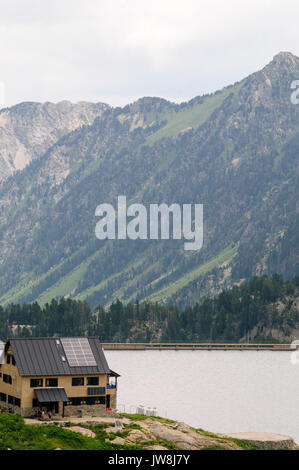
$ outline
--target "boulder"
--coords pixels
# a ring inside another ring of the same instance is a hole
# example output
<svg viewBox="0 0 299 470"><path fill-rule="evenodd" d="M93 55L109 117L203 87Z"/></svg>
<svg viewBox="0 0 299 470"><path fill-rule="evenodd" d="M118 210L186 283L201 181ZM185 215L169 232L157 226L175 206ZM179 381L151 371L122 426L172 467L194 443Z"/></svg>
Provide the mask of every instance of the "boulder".
<svg viewBox="0 0 299 470"><path fill-rule="evenodd" d="M96 434L92 431L88 429L78 426L72 426L68 428L68 430L79 433L88 437L96 438Z"/></svg>
<svg viewBox="0 0 299 470"><path fill-rule="evenodd" d="M295 444L293 439L291 437L279 434L270 433L264 432L242 432L238 433L225 434L225 436L232 439L244 441L254 446L269 450L285 449L289 449L294 448Z"/></svg>

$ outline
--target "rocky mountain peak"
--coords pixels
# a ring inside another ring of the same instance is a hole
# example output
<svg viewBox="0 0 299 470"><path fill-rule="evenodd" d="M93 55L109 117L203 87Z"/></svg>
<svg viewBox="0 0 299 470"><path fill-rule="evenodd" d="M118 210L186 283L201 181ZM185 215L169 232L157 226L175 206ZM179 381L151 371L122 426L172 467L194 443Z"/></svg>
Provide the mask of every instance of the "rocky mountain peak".
<svg viewBox="0 0 299 470"><path fill-rule="evenodd" d="M281 51L273 57L272 61L265 68L269 67L282 70L280 69L287 67L291 69L299 66L299 57L298 57L291 53L286 51Z"/></svg>

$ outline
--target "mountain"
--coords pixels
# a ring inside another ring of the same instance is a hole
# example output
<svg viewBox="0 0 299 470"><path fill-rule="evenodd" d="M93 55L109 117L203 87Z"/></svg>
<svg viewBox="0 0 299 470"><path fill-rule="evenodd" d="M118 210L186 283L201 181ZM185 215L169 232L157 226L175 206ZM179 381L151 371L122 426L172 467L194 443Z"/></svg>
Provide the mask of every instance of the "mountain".
<svg viewBox="0 0 299 470"><path fill-rule="evenodd" d="M75 104L63 100L62 102L55 104L49 102L45 103L25 102L12 107L0 110L0 179L5 179L16 171L21 170L33 159L42 155L64 135L83 125L91 124L108 106L101 103L92 103L82 102Z"/></svg>
<svg viewBox="0 0 299 470"><path fill-rule="evenodd" d="M69 296L80 300L85 299L93 306L106 305L119 298L126 302L135 299L176 303L181 307L194 304L200 297L217 294L222 288L237 284L255 275L281 273L288 279L298 274L298 205L299 107L291 102L291 82L299 78L299 58L283 51L261 70L236 83L213 94L196 97L187 103L175 104L159 98L143 98L123 108L104 108L91 124L79 127L50 143L43 154L35 158L21 171L17 172L0 184L0 303L39 301L42 305L54 297ZM179 204L204 203L204 240L202 250L185 252L183 240L98 240L95 236L95 208L102 203L109 203L116 207L118 195L125 195L129 204L136 202L147 206L154 203Z"/></svg>

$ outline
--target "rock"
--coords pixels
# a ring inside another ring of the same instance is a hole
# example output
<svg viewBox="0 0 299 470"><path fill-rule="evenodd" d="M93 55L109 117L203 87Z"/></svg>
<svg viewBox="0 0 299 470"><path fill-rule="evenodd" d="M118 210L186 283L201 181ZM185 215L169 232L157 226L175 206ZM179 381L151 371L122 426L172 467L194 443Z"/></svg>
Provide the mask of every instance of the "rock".
<svg viewBox="0 0 299 470"><path fill-rule="evenodd" d="M186 450L195 450L199 449L204 446L200 441L199 436L194 437L187 433L184 433L178 430L174 430L173 428L169 428L160 424L161 423L157 423L152 426L152 432L159 437L175 444L178 448Z"/></svg>
<svg viewBox="0 0 299 470"><path fill-rule="evenodd" d="M125 439L122 438L118 436L116 438L112 440L107 440L106 438L106 442L109 442L113 444L117 444L124 445L125 443Z"/></svg>
<svg viewBox="0 0 299 470"><path fill-rule="evenodd" d="M232 450L239 449L239 447L234 442L217 439L217 436L213 437L202 435L184 423L178 423L177 429L173 429L173 425L169 425L151 421L153 422L143 422L142 427L151 433L150 441L159 437L174 444L178 449L187 450L196 450L220 445L224 448Z"/></svg>
<svg viewBox="0 0 299 470"><path fill-rule="evenodd" d="M286 449L290 449L295 447L294 441L291 437L283 435L271 433L261 432L242 432L238 433L225 434L225 436L232 439L244 441L254 446L269 450Z"/></svg>
<svg viewBox="0 0 299 470"><path fill-rule="evenodd" d="M145 442L149 440L149 438L145 433L140 430L136 429L132 429L129 434L126 438L126 443L131 444Z"/></svg>
<svg viewBox="0 0 299 470"><path fill-rule="evenodd" d="M95 118L102 115L108 106L104 104L82 103L83 102L74 104L64 101L56 104L50 103L21 103L0 113L1 142L0 163L1 169L0 180L7 178L18 170L22 170L27 165L34 159L42 155L64 135L80 127L85 124L92 124Z"/></svg>
<svg viewBox="0 0 299 470"><path fill-rule="evenodd" d="M105 427L105 432L109 434L110 433L114 433L118 432L118 429L114 427L107 427L106 429Z"/></svg>
<svg viewBox="0 0 299 470"><path fill-rule="evenodd" d="M169 450L169 449L163 446L159 445L152 445L147 447L146 446L146 450Z"/></svg>
<svg viewBox="0 0 299 470"><path fill-rule="evenodd" d="M88 437L96 438L96 434L92 431L88 429L78 426L72 426L68 428L68 430L79 433Z"/></svg>

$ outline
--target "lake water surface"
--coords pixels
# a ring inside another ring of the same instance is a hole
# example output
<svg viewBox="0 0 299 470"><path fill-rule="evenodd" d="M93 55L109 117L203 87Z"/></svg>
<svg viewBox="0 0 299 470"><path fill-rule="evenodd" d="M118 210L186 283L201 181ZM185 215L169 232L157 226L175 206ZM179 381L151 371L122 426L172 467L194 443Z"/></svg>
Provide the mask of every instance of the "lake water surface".
<svg viewBox="0 0 299 470"><path fill-rule="evenodd" d="M126 412L135 412L135 406L156 407L159 415L172 419L183 421L192 426L214 432L226 433L233 432L271 432L289 435L299 444L299 365L291 364L291 352L252 351L105 351L109 366L121 375L118 381L118 398L119 410L123 411L123 404Z"/></svg>

